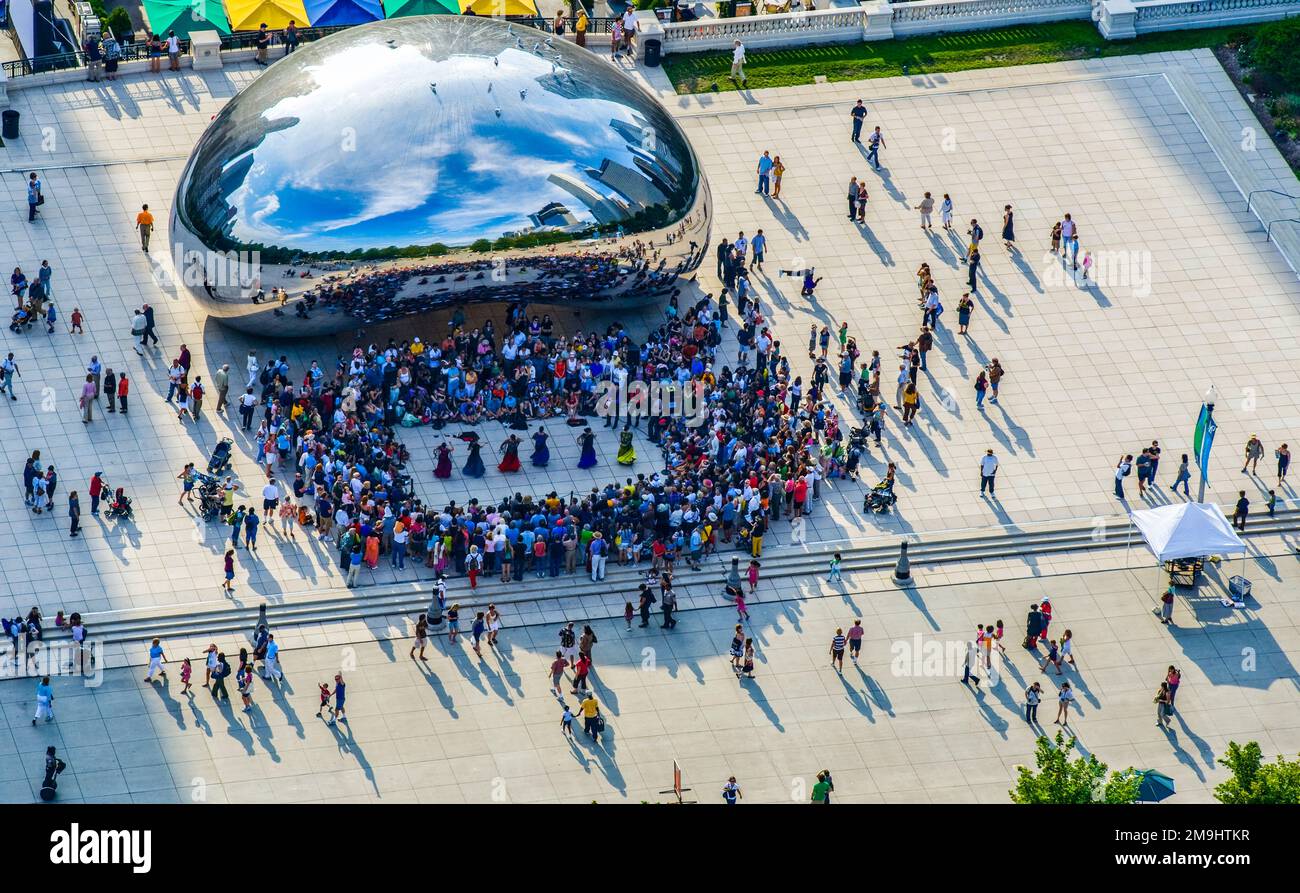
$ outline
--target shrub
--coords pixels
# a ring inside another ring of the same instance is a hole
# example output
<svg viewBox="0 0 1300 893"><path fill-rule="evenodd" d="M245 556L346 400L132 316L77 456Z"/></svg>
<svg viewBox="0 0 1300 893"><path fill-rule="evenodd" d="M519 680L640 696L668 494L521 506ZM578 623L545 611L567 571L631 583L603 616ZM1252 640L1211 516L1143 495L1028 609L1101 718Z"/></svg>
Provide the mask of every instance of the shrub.
<svg viewBox="0 0 1300 893"><path fill-rule="evenodd" d="M1292 92L1300 89L1300 51L1296 50L1300 42L1300 17L1273 22L1260 28L1250 46L1248 56L1251 65L1276 83L1285 91Z"/></svg>

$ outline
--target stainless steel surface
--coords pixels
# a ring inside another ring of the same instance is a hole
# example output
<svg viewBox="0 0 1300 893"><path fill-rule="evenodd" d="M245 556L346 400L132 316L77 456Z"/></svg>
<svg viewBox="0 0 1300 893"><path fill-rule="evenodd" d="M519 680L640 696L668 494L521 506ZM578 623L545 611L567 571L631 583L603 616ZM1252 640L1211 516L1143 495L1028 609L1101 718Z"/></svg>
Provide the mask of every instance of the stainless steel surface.
<svg viewBox="0 0 1300 893"><path fill-rule="evenodd" d="M358 26L311 44L280 60L225 107L201 137L179 183L170 227L180 280L209 313L243 330L280 336L313 335L423 312L459 301L527 301L531 303L588 305L663 300L707 253L711 197L695 156L680 128L654 98L596 54L528 28L486 18L435 16L396 19ZM247 260L240 275L230 275L227 252L260 252L260 287L289 286L288 305L252 302L259 283ZM312 279L299 277L311 265Z"/></svg>

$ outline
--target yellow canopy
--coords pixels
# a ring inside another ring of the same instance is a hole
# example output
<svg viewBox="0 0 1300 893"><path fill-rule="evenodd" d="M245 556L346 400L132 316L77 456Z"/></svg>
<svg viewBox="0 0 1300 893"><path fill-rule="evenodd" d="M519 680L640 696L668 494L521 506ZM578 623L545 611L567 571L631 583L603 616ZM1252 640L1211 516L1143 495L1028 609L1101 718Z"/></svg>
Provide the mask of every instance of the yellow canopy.
<svg viewBox="0 0 1300 893"><path fill-rule="evenodd" d="M483 16L534 16L538 15L536 7L533 0L460 0L462 14L466 9L471 9L477 14Z"/></svg>
<svg viewBox="0 0 1300 893"><path fill-rule="evenodd" d="M302 0L226 0L225 4L232 30L237 31L257 31L262 23L266 24L269 30L275 31L285 28L292 19L299 28L308 27L308 17Z"/></svg>

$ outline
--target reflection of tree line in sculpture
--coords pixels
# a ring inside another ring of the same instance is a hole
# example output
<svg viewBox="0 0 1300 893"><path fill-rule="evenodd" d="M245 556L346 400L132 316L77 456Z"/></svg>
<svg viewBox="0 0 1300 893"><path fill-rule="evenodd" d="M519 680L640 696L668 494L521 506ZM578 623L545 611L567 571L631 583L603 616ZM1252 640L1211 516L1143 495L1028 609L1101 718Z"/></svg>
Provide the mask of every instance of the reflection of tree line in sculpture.
<svg viewBox="0 0 1300 893"><path fill-rule="evenodd" d="M434 309L447 303L450 297L458 302L503 299L501 283L490 278L501 264L496 259L469 262L432 264L406 268L380 270L324 283L305 293L295 307L296 315L304 318L319 305L335 307L367 324ZM659 250L638 240L611 253L595 253L558 257L531 258L510 263L510 301L563 303L565 298L574 297L585 300L602 290L617 288L662 290L674 284L681 270L693 267L698 246L691 242L691 256L676 269L666 272L667 260L659 257ZM418 285L436 287L398 300L398 294L414 279ZM484 280L483 284L452 290L456 283ZM525 281L523 276L536 271L536 277Z"/></svg>

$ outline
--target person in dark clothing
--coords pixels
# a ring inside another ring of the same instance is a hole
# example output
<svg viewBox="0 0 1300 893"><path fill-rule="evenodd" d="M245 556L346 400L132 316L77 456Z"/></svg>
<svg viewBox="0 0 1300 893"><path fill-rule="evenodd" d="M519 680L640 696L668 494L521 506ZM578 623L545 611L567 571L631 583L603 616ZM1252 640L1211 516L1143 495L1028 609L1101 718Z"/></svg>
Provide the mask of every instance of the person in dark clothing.
<svg viewBox="0 0 1300 893"><path fill-rule="evenodd" d="M677 621L673 619L672 614L676 606L676 597L672 590L669 589L663 593L661 605L664 621L661 627L667 629L675 628Z"/></svg>
<svg viewBox="0 0 1300 893"><path fill-rule="evenodd" d="M211 689L214 699L220 698L229 701L229 697L224 680L231 674L231 667L223 652L218 654L218 666L216 670L213 674L213 683Z"/></svg>
<svg viewBox="0 0 1300 893"><path fill-rule="evenodd" d="M155 329L155 319L154 310L151 305L145 304L142 309L146 322L146 327L141 339L142 346L151 339L153 344L157 345L159 341Z"/></svg>
<svg viewBox="0 0 1300 893"><path fill-rule="evenodd" d="M1036 649L1039 638L1043 630L1043 622L1044 618L1042 613L1039 609L1039 605L1036 603L1031 605L1027 618L1025 648Z"/></svg>

